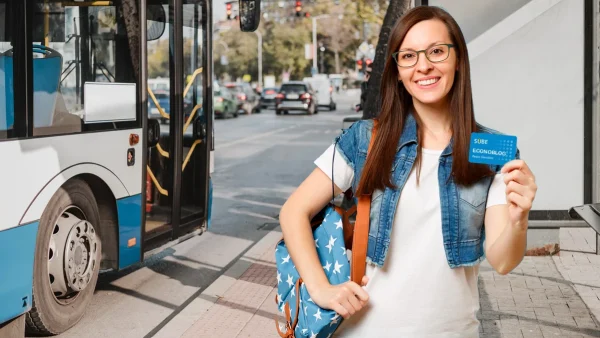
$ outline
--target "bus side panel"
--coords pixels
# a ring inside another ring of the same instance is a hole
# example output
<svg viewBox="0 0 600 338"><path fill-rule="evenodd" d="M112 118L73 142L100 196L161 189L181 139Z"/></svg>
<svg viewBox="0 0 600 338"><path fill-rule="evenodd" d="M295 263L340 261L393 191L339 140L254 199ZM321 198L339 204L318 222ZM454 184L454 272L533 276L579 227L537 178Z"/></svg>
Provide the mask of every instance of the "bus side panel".
<svg viewBox="0 0 600 338"><path fill-rule="evenodd" d="M33 222L0 232L0 323L5 322L22 314L30 310L32 305L32 290L34 257L36 240L39 222Z"/></svg>
<svg viewBox="0 0 600 338"><path fill-rule="evenodd" d="M119 228L119 270L141 261L142 221L142 194L131 196L117 200L117 205Z"/></svg>
<svg viewBox="0 0 600 338"><path fill-rule="evenodd" d="M120 181L113 192L117 199L127 196L140 194L142 190L142 183L143 162L140 155L143 151L141 142L132 146L129 141L132 134L137 135L142 141L143 135L143 129L136 129L95 132L28 139L24 140L13 140L0 142L0 153L6 159L10 159L10 165L0 166L0 185L6 193L0 195L0 207L2 222L0 226L0 231L25 223L39 219L49 200L58 187L53 191L43 192L46 185L62 173L83 163L94 164L103 168ZM133 149L138 158L128 166L128 149ZM43 200L36 201L35 205L30 204L37 198L43 196ZM119 191L126 192L126 195L119 196ZM110 178L105 180L107 184L111 182ZM27 218L22 219L27 211Z"/></svg>
<svg viewBox="0 0 600 338"><path fill-rule="evenodd" d="M21 223L25 223L40 219L42 214L51 198L62 185L75 176L82 174L91 174L101 179L109 188L116 199L128 196L129 194L125 186L114 173L103 166L95 163L82 163L69 168L59 174L49 182L45 184L43 189L31 203L24 216Z"/></svg>

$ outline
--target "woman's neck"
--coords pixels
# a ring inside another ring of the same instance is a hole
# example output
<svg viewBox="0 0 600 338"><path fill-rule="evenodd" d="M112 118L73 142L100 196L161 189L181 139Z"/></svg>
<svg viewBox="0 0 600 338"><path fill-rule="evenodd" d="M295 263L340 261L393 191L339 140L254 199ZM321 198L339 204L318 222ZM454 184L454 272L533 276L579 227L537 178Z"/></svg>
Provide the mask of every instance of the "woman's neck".
<svg viewBox="0 0 600 338"><path fill-rule="evenodd" d="M413 102L414 108L420 119L424 130L424 138L422 146L425 148L434 149L444 149L449 142L452 136L452 119L446 104L432 105L426 105L414 100Z"/></svg>

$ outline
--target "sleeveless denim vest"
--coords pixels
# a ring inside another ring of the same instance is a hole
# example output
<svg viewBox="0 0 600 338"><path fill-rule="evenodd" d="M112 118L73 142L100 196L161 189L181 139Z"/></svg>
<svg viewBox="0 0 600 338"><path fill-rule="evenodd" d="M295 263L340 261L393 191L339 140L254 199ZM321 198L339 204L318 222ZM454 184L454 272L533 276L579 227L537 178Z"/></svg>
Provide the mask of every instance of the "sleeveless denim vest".
<svg viewBox="0 0 600 338"><path fill-rule="evenodd" d="M493 176L486 177L472 185L467 187L456 184L450 176L452 167L452 150L453 140L443 151L439 160L438 180L439 184L443 239L443 243L448 264L452 268L464 266L472 266L479 263L485 258L484 247L485 236L484 223L487 195L493 179ZM394 216L402 189L409 176L417 155L417 124L413 114L408 114L398 145L391 171L391 178L397 189L386 188L382 191L377 190L372 195L367 256L367 262L383 267L389 247ZM356 191L365 162L373 126L373 120L361 120L353 124L336 138L336 148L349 165L354 169L354 179L351 190ZM501 133L478 124L478 132L496 134ZM499 173L502 167L498 165L488 165L493 172ZM516 159L520 158L519 150L517 149Z"/></svg>

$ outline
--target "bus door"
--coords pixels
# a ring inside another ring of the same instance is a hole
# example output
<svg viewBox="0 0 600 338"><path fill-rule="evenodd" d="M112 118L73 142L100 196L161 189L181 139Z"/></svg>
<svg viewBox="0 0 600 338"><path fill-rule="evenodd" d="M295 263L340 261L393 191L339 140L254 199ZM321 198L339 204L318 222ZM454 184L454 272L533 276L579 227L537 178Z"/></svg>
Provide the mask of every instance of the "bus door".
<svg viewBox="0 0 600 338"><path fill-rule="evenodd" d="M212 70L207 59L207 40L206 28L207 9L202 0L173 0L169 1L148 1L148 11L153 10L153 6L162 6L167 16L165 29L159 38L147 42L147 68L148 82L152 84L148 86L148 106L147 119L160 122L160 140L156 146L148 149L147 155L145 249L149 250L159 245L202 227L207 218L209 162L208 142L212 139L212 99L204 100L207 96L212 98L209 81ZM152 32L154 23L148 22L148 32Z"/></svg>

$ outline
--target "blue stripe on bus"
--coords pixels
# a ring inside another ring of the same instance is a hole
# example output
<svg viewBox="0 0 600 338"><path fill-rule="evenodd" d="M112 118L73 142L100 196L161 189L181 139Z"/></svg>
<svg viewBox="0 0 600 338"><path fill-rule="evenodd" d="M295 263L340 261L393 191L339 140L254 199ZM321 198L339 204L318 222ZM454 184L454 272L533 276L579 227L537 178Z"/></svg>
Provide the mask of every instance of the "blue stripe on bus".
<svg viewBox="0 0 600 338"><path fill-rule="evenodd" d="M0 232L0 275L0 323L7 321L29 311L31 306L35 247L39 222L40 221L36 221Z"/></svg>
<svg viewBox="0 0 600 338"><path fill-rule="evenodd" d="M141 240L142 222L141 217L142 209L142 194L132 196L117 200L117 204L119 231L119 270L141 261Z"/></svg>

